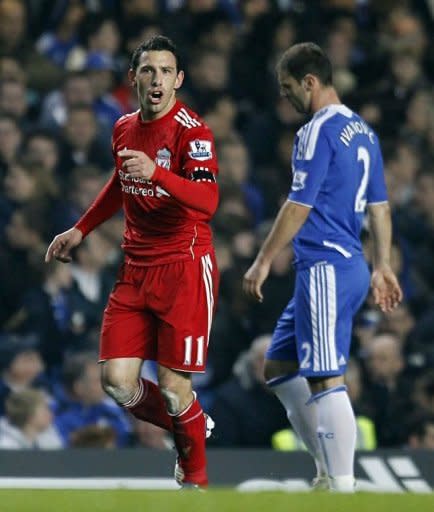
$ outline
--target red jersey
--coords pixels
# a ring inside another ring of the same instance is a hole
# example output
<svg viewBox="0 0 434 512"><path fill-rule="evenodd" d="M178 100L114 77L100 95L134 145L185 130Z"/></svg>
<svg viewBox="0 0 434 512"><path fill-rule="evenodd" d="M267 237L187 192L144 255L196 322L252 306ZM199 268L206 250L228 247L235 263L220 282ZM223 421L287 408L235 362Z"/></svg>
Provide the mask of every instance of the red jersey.
<svg viewBox="0 0 434 512"><path fill-rule="evenodd" d="M218 167L213 136L210 130L199 117L178 100L171 110L164 117L148 122L143 122L139 111L122 117L116 122L113 132L113 152L116 166L114 174L89 209L75 226L85 235L109 218L123 206L125 214L125 228L123 246L126 261L139 265L155 265L203 255L211 250L212 236L209 222L217 207L218 193L216 178ZM125 148L145 152L157 165L151 180L131 177L122 167L122 160L116 153Z"/></svg>

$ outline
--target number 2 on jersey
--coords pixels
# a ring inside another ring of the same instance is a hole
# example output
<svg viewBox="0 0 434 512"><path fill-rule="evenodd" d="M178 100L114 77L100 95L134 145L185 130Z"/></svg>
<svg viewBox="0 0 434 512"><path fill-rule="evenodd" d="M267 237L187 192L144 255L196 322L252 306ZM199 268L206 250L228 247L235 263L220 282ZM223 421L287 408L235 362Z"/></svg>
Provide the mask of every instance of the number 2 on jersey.
<svg viewBox="0 0 434 512"><path fill-rule="evenodd" d="M359 146L357 153L357 161L360 162L361 161L363 165L363 175L359 187L357 191L355 202L355 212L362 213L365 211L367 201L366 196L366 191L368 183L369 178L370 162L370 156L368 151L364 146Z"/></svg>

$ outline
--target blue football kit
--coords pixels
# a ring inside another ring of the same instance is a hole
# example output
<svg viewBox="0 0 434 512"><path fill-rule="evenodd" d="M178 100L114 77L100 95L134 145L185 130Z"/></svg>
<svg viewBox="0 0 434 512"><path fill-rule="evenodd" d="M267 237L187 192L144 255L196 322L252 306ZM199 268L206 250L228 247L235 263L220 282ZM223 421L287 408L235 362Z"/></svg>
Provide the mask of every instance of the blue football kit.
<svg viewBox="0 0 434 512"><path fill-rule="evenodd" d="M369 289L370 273L364 258L360 236L367 205L387 202L387 196L380 145L377 136L362 118L342 104L332 104L316 112L310 121L297 131L292 156L293 179L288 201L312 208L309 215L293 241L295 256L296 279L294 296L285 309L278 321L266 357L270 359L298 361L301 375L308 377L336 376L344 374L349 355L353 318L365 299Z"/></svg>

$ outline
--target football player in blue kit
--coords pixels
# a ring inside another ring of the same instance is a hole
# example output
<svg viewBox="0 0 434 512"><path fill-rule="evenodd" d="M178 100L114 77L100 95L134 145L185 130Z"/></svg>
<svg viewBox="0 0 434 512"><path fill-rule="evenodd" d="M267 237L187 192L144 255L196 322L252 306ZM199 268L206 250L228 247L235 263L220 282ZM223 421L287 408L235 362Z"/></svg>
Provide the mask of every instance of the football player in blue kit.
<svg viewBox="0 0 434 512"><path fill-rule="evenodd" d="M245 275L243 285L246 293L259 301L263 300L261 288L268 275L271 262L282 248L292 241L295 254L296 282L294 296L279 318L266 356L265 375L268 385L285 407L289 420L315 460L318 470L313 486L343 492L354 492L354 454L356 442L356 422L344 381L344 376L349 355L353 317L364 301L371 286L375 302L383 312L390 312L402 299L402 290L390 266L391 219L385 184L381 151L377 136L362 118L341 103L332 83L332 67L329 59L319 46L309 42L294 45L284 53L277 65L277 75L281 92L299 112L312 115L311 120L299 129L295 138L292 157L293 177L291 190L254 262ZM364 258L360 234L366 209L369 215L369 228L373 244L372 276Z"/></svg>

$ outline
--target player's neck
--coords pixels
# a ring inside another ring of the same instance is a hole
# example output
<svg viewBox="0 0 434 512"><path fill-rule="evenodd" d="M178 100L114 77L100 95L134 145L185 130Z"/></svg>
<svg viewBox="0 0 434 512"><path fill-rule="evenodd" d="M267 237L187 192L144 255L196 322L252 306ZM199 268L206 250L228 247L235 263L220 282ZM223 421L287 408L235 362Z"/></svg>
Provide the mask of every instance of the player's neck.
<svg viewBox="0 0 434 512"><path fill-rule="evenodd" d="M319 90L318 90L317 94L312 96L311 110L313 114L326 107L330 105L337 104L341 104L341 102L334 87L325 87Z"/></svg>
<svg viewBox="0 0 434 512"><path fill-rule="evenodd" d="M140 116L143 122L149 122L154 121L160 119L169 113L171 109L172 109L176 102L176 98L174 95L173 97L165 108L159 112L154 113L148 110L146 110L142 108L140 110Z"/></svg>

